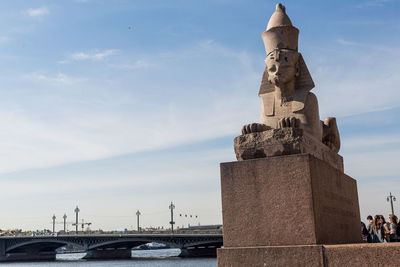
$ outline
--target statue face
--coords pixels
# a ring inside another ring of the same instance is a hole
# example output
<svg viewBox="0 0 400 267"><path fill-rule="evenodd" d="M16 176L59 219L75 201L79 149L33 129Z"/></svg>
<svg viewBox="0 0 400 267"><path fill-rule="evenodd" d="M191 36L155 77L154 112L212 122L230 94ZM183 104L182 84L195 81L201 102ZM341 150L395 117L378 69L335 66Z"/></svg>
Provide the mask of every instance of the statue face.
<svg viewBox="0 0 400 267"><path fill-rule="evenodd" d="M280 49L282 50L276 50L268 55L265 61L267 66L268 74L268 80L273 84L277 86L285 84L295 80L299 72L297 63L299 58L299 53L291 50Z"/></svg>

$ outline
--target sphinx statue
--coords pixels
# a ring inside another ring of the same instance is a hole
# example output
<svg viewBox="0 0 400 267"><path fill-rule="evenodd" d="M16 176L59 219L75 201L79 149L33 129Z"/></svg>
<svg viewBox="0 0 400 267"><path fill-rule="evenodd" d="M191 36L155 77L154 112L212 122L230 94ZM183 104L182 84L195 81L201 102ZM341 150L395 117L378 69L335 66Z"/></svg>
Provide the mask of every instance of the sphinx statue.
<svg viewBox="0 0 400 267"><path fill-rule="evenodd" d="M285 7L281 4L277 4L276 9L269 21L266 31L262 33L262 37L267 55L265 60L266 66L262 79L259 94L262 100L260 123L253 123L243 126L242 131L243 136L254 133L258 133L278 129L301 129L302 134L306 135L328 147L332 152L337 153L340 148L340 137L335 118L329 117L322 121L320 120L319 115L318 102L316 96L310 91L314 87L314 83L308 70L302 55L298 51L298 42L299 30L293 26L291 21L286 13ZM248 153L244 159L236 153L239 160L261 157L265 156L265 153L259 153L261 144L253 144L253 153ZM245 142L257 142L261 139L257 136L251 139L247 138L235 139L235 149ZM244 147L250 147L246 143Z"/></svg>
<svg viewBox="0 0 400 267"><path fill-rule="evenodd" d="M266 49L265 69L259 91L259 95L262 101L260 122L243 125L242 134L234 138L234 147L237 161L220 163L224 248L218 249L218 266L327 266L353 266L355 261L360 266L367 266L369 262L368 255L384 255L386 247L379 251L376 246L368 248L364 245L360 233L360 215L356 181L344 173L343 157L338 154L340 147L340 139L336 119L332 117L320 121L317 97L311 91L314 87L314 83L308 70L302 55L298 52L298 40L299 30L292 25L283 5L278 4L262 37ZM282 219L290 218L290 223L282 223ZM389 266L400 266L399 262L394 262Z"/></svg>

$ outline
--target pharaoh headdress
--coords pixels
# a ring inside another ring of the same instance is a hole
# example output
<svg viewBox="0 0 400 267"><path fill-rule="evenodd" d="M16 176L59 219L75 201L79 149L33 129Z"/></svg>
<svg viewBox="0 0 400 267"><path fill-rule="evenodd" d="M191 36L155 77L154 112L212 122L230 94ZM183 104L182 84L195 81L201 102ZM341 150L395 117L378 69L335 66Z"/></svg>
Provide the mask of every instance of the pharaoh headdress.
<svg viewBox="0 0 400 267"><path fill-rule="evenodd" d="M269 21L266 31L262 34L267 56L275 50L284 49L290 50L298 52L298 40L299 30L293 26L289 18L286 13L285 8L282 4L277 4L276 9ZM292 104L292 108L293 112L299 111L303 109L308 92L314 87L314 83L303 59L299 52L299 75L296 80L295 90L295 95ZM270 116L274 115L274 93L275 87L268 79L268 71L266 67L263 75L259 93L263 100L265 115Z"/></svg>

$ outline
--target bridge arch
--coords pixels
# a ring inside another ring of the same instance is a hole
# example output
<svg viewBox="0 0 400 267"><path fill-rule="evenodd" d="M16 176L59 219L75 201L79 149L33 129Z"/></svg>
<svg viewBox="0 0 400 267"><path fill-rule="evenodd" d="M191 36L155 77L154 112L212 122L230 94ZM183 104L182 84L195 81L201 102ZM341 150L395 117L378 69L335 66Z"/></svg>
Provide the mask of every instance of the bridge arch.
<svg viewBox="0 0 400 267"><path fill-rule="evenodd" d="M206 240L205 241L201 241L185 243L184 246L185 247L190 247L207 246L215 246L220 247L224 244L223 243L222 241L208 240L210 241Z"/></svg>
<svg viewBox="0 0 400 267"><path fill-rule="evenodd" d="M163 240L161 241L157 241L153 239L149 238L130 238L128 239L121 239L105 241L97 242L92 244L88 246L88 250L98 249L105 248L109 248L124 247L124 245L128 248L136 247L141 245L149 243L154 242L165 244L170 246L171 247L177 248L181 247L172 242L167 242Z"/></svg>
<svg viewBox="0 0 400 267"><path fill-rule="evenodd" d="M51 248L55 250L56 249L60 247L62 247L66 245L71 245L76 246L82 249L86 248L81 244L69 241L60 240L54 239L55 240L50 239L46 239L40 240L41 239L37 240L31 240L23 242L16 243L10 246L8 246L5 250L6 253L11 253L15 251L15 250L27 248L34 246L43 246Z"/></svg>

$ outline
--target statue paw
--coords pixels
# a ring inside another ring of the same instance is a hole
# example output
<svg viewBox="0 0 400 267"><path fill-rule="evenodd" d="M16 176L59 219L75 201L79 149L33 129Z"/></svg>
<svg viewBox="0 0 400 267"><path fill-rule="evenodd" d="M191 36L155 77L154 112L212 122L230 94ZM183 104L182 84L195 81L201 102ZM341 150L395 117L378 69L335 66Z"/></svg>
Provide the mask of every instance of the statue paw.
<svg viewBox="0 0 400 267"><path fill-rule="evenodd" d="M327 117L323 123L322 121L323 131L323 135L322 142L335 152L339 152L340 146L340 137L336 121L336 118L332 117Z"/></svg>
<svg viewBox="0 0 400 267"><path fill-rule="evenodd" d="M271 129L270 127L264 124L256 123L253 123L245 125L242 128L242 135L256 132L262 132Z"/></svg>
<svg viewBox="0 0 400 267"><path fill-rule="evenodd" d="M300 126L300 120L298 118L292 117L287 117L280 119L278 122L278 128L290 127L295 128L299 128Z"/></svg>

